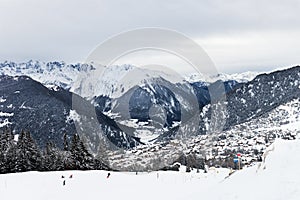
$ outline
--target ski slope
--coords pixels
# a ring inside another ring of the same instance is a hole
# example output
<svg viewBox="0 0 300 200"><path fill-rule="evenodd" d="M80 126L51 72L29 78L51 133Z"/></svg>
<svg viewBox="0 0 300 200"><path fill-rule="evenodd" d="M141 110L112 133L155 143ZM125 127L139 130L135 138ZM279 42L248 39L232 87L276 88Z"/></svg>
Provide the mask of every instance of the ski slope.
<svg viewBox="0 0 300 200"><path fill-rule="evenodd" d="M141 173L137 175L133 173L111 172L110 178L107 178L108 171L91 171L85 172L73 171L41 173L37 172L31 172L19 174L0 175L0 188L1 200L15 200L20 199L43 200L90 199L129 199L133 200L138 199L182 199L188 193L192 193L200 189L202 190L223 180L229 171L223 169L219 171L215 170L211 170L209 174L200 173L196 175L196 172L191 173L179 172L163 172ZM66 180L66 185L63 187L63 180ZM68 178L73 173L73 178ZM61 178L62 174L67 178Z"/></svg>
<svg viewBox="0 0 300 200"><path fill-rule="evenodd" d="M128 199L132 200L175 199L185 199L189 200L198 199L231 199L251 200L256 199L271 200L275 199L282 200L288 200L299 199L300 193L300 173L299 169L300 159L300 140L287 141L278 139L266 152L264 161L253 166L234 173L228 177L229 169L210 169L208 173L194 171L190 173L185 173L183 168L178 172L165 172L137 173L110 172L111 176L107 178L108 171L84 171L44 172L30 172L18 174L12 174L0 175L0 188L1 200L17 200L21 199L40 200L62 200L71 199L75 200L84 199ZM67 182L63 187L63 180ZM68 178L72 174L74 178ZM61 178L62 174L65 178Z"/></svg>
<svg viewBox="0 0 300 200"><path fill-rule="evenodd" d="M265 162L258 164L254 166L235 173L220 184L217 184L215 189L217 194L211 199L232 199L251 200L255 199L274 200L298 200L300 196L300 173L299 169L300 163L300 139L290 141L278 139L268 149L265 154Z"/></svg>

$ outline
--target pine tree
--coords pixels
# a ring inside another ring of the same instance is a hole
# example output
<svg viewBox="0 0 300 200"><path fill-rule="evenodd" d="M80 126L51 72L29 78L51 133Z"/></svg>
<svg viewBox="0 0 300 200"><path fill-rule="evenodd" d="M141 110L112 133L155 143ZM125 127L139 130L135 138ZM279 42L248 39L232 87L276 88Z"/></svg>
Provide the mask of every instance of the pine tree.
<svg viewBox="0 0 300 200"><path fill-rule="evenodd" d="M10 173L15 172L16 156L16 143L14 140L14 136L10 129L9 131L8 129L1 133L0 136L0 173Z"/></svg>
<svg viewBox="0 0 300 200"><path fill-rule="evenodd" d="M42 170L45 171L53 171L64 170L64 160L62 151L56 147L54 143L50 142L48 143L47 144L45 150L43 154L42 161Z"/></svg>
<svg viewBox="0 0 300 200"><path fill-rule="evenodd" d="M41 159L41 155L39 150L36 145L29 132L26 132L22 131L19 137L17 144L17 158L16 171L19 172L27 171L40 170Z"/></svg>
<svg viewBox="0 0 300 200"><path fill-rule="evenodd" d="M81 170L93 169L93 165L94 161L93 157L88 151L83 142L80 138L78 134L74 134L73 139L72 137L71 150L70 148L71 155L75 169L83 169Z"/></svg>

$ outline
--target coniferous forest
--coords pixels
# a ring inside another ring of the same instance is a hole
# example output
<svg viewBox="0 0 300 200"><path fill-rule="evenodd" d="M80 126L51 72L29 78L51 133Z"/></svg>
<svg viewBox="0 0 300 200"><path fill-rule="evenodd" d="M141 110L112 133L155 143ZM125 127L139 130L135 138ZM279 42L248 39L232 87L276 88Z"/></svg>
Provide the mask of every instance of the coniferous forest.
<svg viewBox="0 0 300 200"><path fill-rule="evenodd" d="M22 131L19 135L17 140L15 140L15 135L9 130L4 130L0 135L0 173L12 173L30 171L52 171L75 170L88 170L109 169L101 160L97 159L91 154L89 152L80 138L78 134L74 134L69 143L65 134L64 139L64 144L63 149L59 148L52 142L47 143L45 148L41 149L36 144L30 133L31 132Z"/></svg>

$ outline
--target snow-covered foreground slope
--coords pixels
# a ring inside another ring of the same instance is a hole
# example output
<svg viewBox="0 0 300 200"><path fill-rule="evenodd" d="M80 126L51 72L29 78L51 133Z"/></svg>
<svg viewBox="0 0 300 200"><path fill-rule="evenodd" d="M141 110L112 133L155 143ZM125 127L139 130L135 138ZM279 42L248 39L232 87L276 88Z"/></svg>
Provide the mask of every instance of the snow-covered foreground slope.
<svg viewBox="0 0 300 200"><path fill-rule="evenodd" d="M300 158L300 140L287 141L278 139L266 152L264 162L234 173L226 179L230 170L222 169L210 169L208 174L201 172L197 174L194 170L192 173L176 172L154 172L135 175L134 173L111 172L110 178L106 178L108 172L104 171L95 171L81 172L77 171L55 172L42 173L36 172L31 172L20 174L14 174L0 175L0 189L1 199L7 200L28 199L34 200L87 199L128 199L132 200L139 199L186 199L190 200L195 199L239 199L243 200L274 199L285 200L298 199L300 195L300 174L299 170ZM66 185L63 187L63 180L66 180ZM68 178L73 173L73 178ZM61 178L62 174L67 178Z"/></svg>
<svg viewBox="0 0 300 200"><path fill-rule="evenodd" d="M86 199L108 199L112 200L119 199L128 199L132 200L139 199L147 200L154 199L183 199L187 194L191 194L198 191L203 191L208 189L212 186L221 181L228 175L228 170L222 169L220 170L211 170L208 175L203 173L167 172L155 172L142 174L115 172L111 172L110 178L107 177L108 172L104 171L81 172L77 171L57 172L43 173L33 172L18 174L0 175L0 191L1 199L6 200L28 199L35 200L62 200L71 199L75 200ZM66 185L63 187L63 182L62 175L66 176ZM73 173L73 179L68 178Z"/></svg>
<svg viewBox="0 0 300 200"><path fill-rule="evenodd" d="M241 199L246 200L261 199L268 200L266 199L290 200L299 199L300 195L300 173L299 169L300 161L300 141L298 139L293 141L281 140L276 140L265 153L266 157L265 162L241 171L239 171L221 183L216 185L216 199Z"/></svg>

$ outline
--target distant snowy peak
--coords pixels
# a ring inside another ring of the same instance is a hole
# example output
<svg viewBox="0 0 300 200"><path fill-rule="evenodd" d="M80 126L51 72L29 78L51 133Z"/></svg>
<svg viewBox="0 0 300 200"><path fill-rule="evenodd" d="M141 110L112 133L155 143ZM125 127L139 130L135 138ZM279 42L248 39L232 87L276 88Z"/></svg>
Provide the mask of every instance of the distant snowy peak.
<svg viewBox="0 0 300 200"><path fill-rule="evenodd" d="M243 83L248 82L252 80L258 75L262 72L253 72L249 71L247 72L231 74L217 74L219 75L215 78L218 78L224 81L233 80L237 81L238 82Z"/></svg>
<svg viewBox="0 0 300 200"><path fill-rule="evenodd" d="M29 62L21 63L10 62L6 61L0 64L0 75L19 76L26 75L39 82L43 83L45 86L50 85L56 85L67 89L71 88L73 83L77 77L80 72L86 72L95 68L91 65L85 64L67 64L63 62L51 62L45 63L47 62L34 61L30 60Z"/></svg>
<svg viewBox="0 0 300 200"><path fill-rule="evenodd" d="M231 74L219 73L219 74L207 76L207 77L202 74L192 74L187 76L186 79L187 81L192 83L197 82L208 82L212 83L217 81L218 80L225 81L234 80L240 83L244 83L253 80L258 74L259 76L260 72L252 72L248 71L248 72L239 73Z"/></svg>

